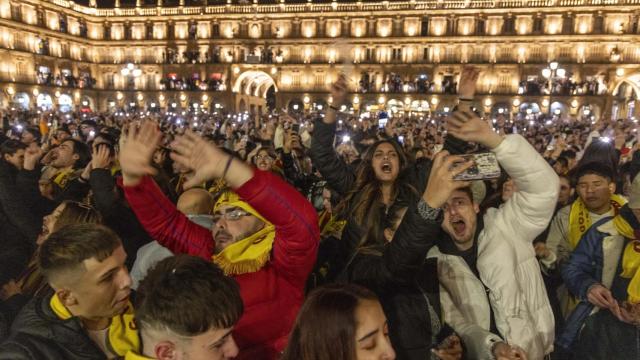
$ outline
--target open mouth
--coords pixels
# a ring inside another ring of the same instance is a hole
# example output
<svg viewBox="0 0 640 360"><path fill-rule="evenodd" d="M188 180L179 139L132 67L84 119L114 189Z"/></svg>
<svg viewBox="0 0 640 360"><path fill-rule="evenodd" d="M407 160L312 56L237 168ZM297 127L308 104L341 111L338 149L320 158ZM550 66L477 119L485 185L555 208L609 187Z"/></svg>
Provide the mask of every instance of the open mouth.
<svg viewBox="0 0 640 360"><path fill-rule="evenodd" d="M382 165L381 169L383 173L387 173L388 174L392 172L392 165L388 162L384 162Z"/></svg>
<svg viewBox="0 0 640 360"><path fill-rule="evenodd" d="M464 221L462 220L458 220L454 221L451 221L451 225L453 229L455 234L461 236L459 235L464 235L466 229L466 225Z"/></svg>

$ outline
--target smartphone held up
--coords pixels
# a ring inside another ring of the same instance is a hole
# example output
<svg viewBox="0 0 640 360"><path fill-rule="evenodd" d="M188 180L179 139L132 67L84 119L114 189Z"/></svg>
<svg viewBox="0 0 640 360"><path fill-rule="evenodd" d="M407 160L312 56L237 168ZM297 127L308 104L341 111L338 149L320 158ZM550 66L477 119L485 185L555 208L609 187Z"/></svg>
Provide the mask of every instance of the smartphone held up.
<svg viewBox="0 0 640 360"><path fill-rule="evenodd" d="M476 180L485 180L498 178L501 173L500 166L494 153L489 152L483 153L463 155L464 161L472 161L473 165L463 172L454 177L455 180L467 181Z"/></svg>

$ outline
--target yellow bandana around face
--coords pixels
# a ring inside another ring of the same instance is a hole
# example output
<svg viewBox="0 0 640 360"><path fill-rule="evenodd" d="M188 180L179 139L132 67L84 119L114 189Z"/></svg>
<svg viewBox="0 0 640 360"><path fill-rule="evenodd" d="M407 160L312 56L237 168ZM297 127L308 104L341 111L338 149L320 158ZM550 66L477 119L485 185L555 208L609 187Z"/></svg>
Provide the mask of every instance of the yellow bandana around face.
<svg viewBox="0 0 640 360"><path fill-rule="evenodd" d="M133 351L136 352L140 350L140 340L138 334L136 325L135 327L133 305L129 303L126 309L122 314L114 316L111 320L108 332L108 345L116 355L123 357L129 352ZM74 317L63 304L55 293L50 300L50 307L59 319L64 320Z"/></svg>
<svg viewBox="0 0 640 360"><path fill-rule="evenodd" d="M592 225L589 211L582 200L578 198L571 207L569 218L569 232L568 234L571 250L575 250L580 240L584 234L590 227ZM611 196L611 203L616 215L617 215L620 208L628 201L623 197L615 194Z"/></svg>
<svg viewBox="0 0 640 360"><path fill-rule="evenodd" d="M275 227L265 219L254 209L247 203L240 200L239 196L233 192L227 191L221 195L214 207L214 213L224 206L240 208L264 222L265 226L259 231L226 247L220 254L213 255L212 260L223 270L226 275L236 275L258 271L269 261L271 251L275 237Z"/></svg>

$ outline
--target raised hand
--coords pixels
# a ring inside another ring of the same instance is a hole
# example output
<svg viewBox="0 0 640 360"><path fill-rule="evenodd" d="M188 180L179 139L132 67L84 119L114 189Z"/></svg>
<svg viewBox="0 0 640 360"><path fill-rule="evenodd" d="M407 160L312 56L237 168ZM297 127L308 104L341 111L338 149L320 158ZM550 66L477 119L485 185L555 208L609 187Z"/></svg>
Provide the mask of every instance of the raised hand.
<svg viewBox="0 0 640 360"><path fill-rule="evenodd" d="M332 84L330 91L332 99L332 106L338 107L344 103L346 99L347 95L348 88L346 76L342 72L338 77L335 83ZM335 123L337 119L335 111L327 111L325 116L322 121L327 124L331 124Z"/></svg>
<svg viewBox="0 0 640 360"><path fill-rule="evenodd" d="M230 155L225 153L212 144L204 140L193 132L188 129L183 136L177 137L175 141L171 144L172 149L171 158L183 166L194 171L194 176L185 183L185 189L206 181L222 177L226 163Z"/></svg>
<svg viewBox="0 0 640 360"><path fill-rule="evenodd" d="M464 110L462 111L455 111L452 115L448 117L446 127L447 131L453 136L464 141L478 143L492 149L498 146L502 142L503 137L493 131L493 130L489 123L483 120L476 114L469 110Z"/></svg>
<svg viewBox="0 0 640 360"><path fill-rule="evenodd" d="M429 177L426 189L423 195L423 199L431 208L442 208L454 191L469 186L470 182L454 180L454 177L461 173L473 165L472 161L465 161L463 157L457 156L449 156L448 151L441 151L435 156ZM458 162L458 166L453 166Z"/></svg>
<svg viewBox="0 0 640 360"><path fill-rule="evenodd" d="M194 176L185 183L185 188L189 188L210 180L223 177L230 186L235 188L239 187L252 178L253 174L253 169L238 159L226 153L219 149L213 144L206 141L188 129L184 135L177 138L172 144L172 151L171 158L183 166L193 170Z"/></svg>
<svg viewBox="0 0 640 360"><path fill-rule="evenodd" d="M152 156L158 145L162 136L155 123L148 121L142 124L139 129L135 124L128 126L126 134L121 135L124 139L120 142L120 147L119 160L123 175L123 181L125 185L131 186L137 184L142 176L155 174L156 170L152 165Z"/></svg>
<svg viewBox="0 0 640 360"><path fill-rule="evenodd" d="M110 167L111 163L110 151L108 147L103 145L103 146L98 145L97 148L93 151L91 165L93 169L105 169Z"/></svg>
<svg viewBox="0 0 640 360"><path fill-rule="evenodd" d="M23 169L28 170L34 170L36 166L42 157L43 153L42 148L38 147L36 143L32 143L25 151Z"/></svg>
<svg viewBox="0 0 640 360"><path fill-rule="evenodd" d="M459 98L466 99L473 99L476 91L476 85L479 74L479 70L469 66L464 68L459 81L458 92Z"/></svg>
<svg viewBox="0 0 640 360"><path fill-rule="evenodd" d="M347 81L346 77L344 73L340 73L338 77L336 82L332 84L330 92L333 100L333 104L336 106L340 106L345 102L347 95L348 88Z"/></svg>

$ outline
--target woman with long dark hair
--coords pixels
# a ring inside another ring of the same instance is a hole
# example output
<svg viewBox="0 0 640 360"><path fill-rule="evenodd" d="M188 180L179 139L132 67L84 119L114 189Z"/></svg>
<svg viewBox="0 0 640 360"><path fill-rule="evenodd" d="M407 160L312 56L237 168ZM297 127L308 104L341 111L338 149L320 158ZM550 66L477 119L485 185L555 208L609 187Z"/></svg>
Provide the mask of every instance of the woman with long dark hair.
<svg viewBox="0 0 640 360"><path fill-rule="evenodd" d="M467 169L472 163L463 163L463 158L458 156L449 156L447 152L441 152L435 157L425 191L417 201L406 203L397 200L390 209L386 218L384 233L385 244L377 244L368 240L358 248L356 254L347 267L347 280L367 287L377 294L389 320L390 338L399 358L415 360L430 359L461 359L462 353L459 337L453 333L450 327L443 325L442 312L439 299L439 284L437 274L437 262L431 260L425 261L427 253L441 233L441 209L453 191L469 186L468 182L454 180L457 175Z"/></svg>
<svg viewBox="0 0 640 360"><path fill-rule="evenodd" d="M407 203L416 203L424 190L432 162L422 162L418 164L410 164L401 146L393 139L379 141L370 146L364 153L363 159L354 170L339 158L334 148L334 140L336 133L337 107L329 106L324 118L315 121L310 154L314 165L320 172L331 188L344 198L336 210L347 223L342 234L341 248L330 272L340 274L353 257L357 248L365 244L384 244L384 219L389 210L397 200ZM463 72L460 82L460 96L473 97L477 72L471 70ZM333 85L331 91L334 104L341 105L347 98L347 85L345 77L341 76ZM459 153L448 147L452 142L445 142L445 149L453 153Z"/></svg>
<svg viewBox="0 0 640 360"><path fill-rule="evenodd" d="M385 315L375 294L365 288L350 284L348 285L334 285L318 288L309 295L298 314L297 319L289 339L288 345L281 360L363 360L367 359L384 360L395 360L395 353L389 340L387 323Z"/></svg>

